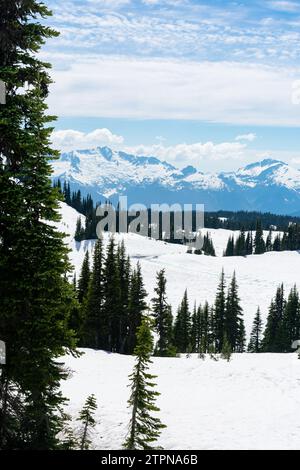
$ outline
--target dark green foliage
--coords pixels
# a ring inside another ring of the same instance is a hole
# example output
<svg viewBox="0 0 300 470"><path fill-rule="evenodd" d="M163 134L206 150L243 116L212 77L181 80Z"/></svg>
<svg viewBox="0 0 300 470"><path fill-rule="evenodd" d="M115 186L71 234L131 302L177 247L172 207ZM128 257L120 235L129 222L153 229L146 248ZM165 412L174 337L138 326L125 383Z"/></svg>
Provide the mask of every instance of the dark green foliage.
<svg viewBox="0 0 300 470"><path fill-rule="evenodd" d="M224 254L225 257L231 257L235 255L235 248L234 237L232 236L230 236L228 240L226 248Z"/></svg>
<svg viewBox="0 0 300 470"><path fill-rule="evenodd" d="M125 348L126 353L131 354L133 353L136 345L136 333L137 329L141 324L142 317L144 313L147 309L147 304L145 300L147 296L144 285L142 277L140 264L138 262L136 269L132 272L131 278L129 296L128 319L128 335Z"/></svg>
<svg viewBox="0 0 300 470"><path fill-rule="evenodd" d="M82 304L86 298L88 291L91 273L90 268L89 257L89 253L87 250L86 252L82 266L81 273L78 281L77 290L77 294L79 302Z"/></svg>
<svg viewBox="0 0 300 470"><path fill-rule="evenodd" d="M171 308L167 301L166 292L166 283L167 283L164 270L162 270L157 273L157 285L154 290L156 295L152 300L152 313L154 320L154 327L158 335L158 341L155 350L155 354L159 356L169 356L174 354L174 349L172 343L172 323L173 321Z"/></svg>
<svg viewBox="0 0 300 470"><path fill-rule="evenodd" d="M104 262L103 255L103 246L102 239L98 239L95 245L93 256L93 266L91 275L89 277L90 279L87 288L85 305L83 307L83 330L81 336L81 341L82 345L91 348L98 349L105 348L106 343L104 334L105 332L105 323L103 306L104 298L104 293L103 266Z"/></svg>
<svg viewBox="0 0 300 470"><path fill-rule="evenodd" d="M245 344L245 330L243 318L243 314L242 309L240 305L240 300L238 294L238 289L235 272L229 286L228 292L226 300L226 304L224 326L224 335L229 343L233 352L244 352Z"/></svg>
<svg viewBox="0 0 300 470"><path fill-rule="evenodd" d="M257 353L261 352L262 342L261 338L262 330L262 321L261 317L260 308L258 308L254 320L249 342L248 347L248 352L253 353Z"/></svg>
<svg viewBox="0 0 300 470"><path fill-rule="evenodd" d="M184 353L189 352L191 345L191 316L189 308L188 298L187 295L187 291L185 291L184 297L178 310L177 315L175 320L174 331L174 344L176 348L177 352Z"/></svg>
<svg viewBox="0 0 300 470"><path fill-rule="evenodd" d="M51 123L54 118L46 115L47 110L46 101L51 80L49 73L50 65L42 62L37 54L46 40L57 35L54 31L40 23L39 19L48 17L50 13L44 4L35 0L17 1L1 1L0 29L1 33L0 52L0 79L6 83L7 96L6 105L0 106L0 300L0 326L1 338L7 343L7 364L1 377L0 448L53 449L59 446L57 435L63 425L61 409L64 401L60 391L60 382L65 376L62 365L56 362L58 357L74 348L74 339L68 327L70 311L74 299L72 289L66 280L66 274L69 269L67 253L62 236L51 223L59 220L58 209L59 192L50 183L51 168L50 161L58 157L58 153L51 149ZM21 392L22 407L18 423L20 440L16 435L16 427L9 429L13 418L7 405L8 392L14 384Z"/></svg>
<svg viewBox="0 0 300 470"><path fill-rule="evenodd" d="M227 337L226 333L225 333L223 341L222 349L221 354L221 358L224 359L228 362L230 361L232 353L232 348L230 343Z"/></svg>
<svg viewBox="0 0 300 470"><path fill-rule="evenodd" d="M263 341L263 348L264 352L281 352L284 347L284 327L283 323L284 315L285 304L284 293L284 288L282 284L277 290L275 298L271 303L265 331Z"/></svg>
<svg viewBox="0 0 300 470"><path fill-rule="evenodd" d="M122 314L121 309L121 301L120 280L117 259L116 246L113 236L109 242L107 248L104 270L104 281L103 290L104 294L103 311L105 327L104 334L107 339L107 344L105 344L105 349L107 350L116 352L120 350L120 315Z"/></svg>
<svg viewBox="0 0 300 470"><path fill-rule="evenodd" d="M264 241L263 234L262 225L260 220L258 220L256 226L256 231L254 243L255 249L254 253L257 254L261 254L265 253L266 249L266 246Z"/></svg>
<svg viewBox="0 0 300 470"><path fill-rule="evenodd" d="M157 440L161 434L161 430L165 427L157 417L151 415L161 410L155 404L159 393L154 390L155 385L152 381L157 377L148 373L151 362L151 355L153 351L153 339L151 331L151 321L144 316L137 330L137 341L134 353L136 357L136 361L133 372L130 376L130 380L131 394L128 403L132 410L132 414L130 423L128 436L124 444L124 448L130 450L150 450L156 448L152 446Z"/></svg>
<svg viewBox="0 0 300 470"><path fill-rule="evenodd" d="M219 284L217 291L214 307L214 322L215 340L215 344L216 352L221 352L222 350L224 335L226 308L226 294L225 289L226 289L224 269L222 271Z"/></svg>
<svg viewBox="0 0 300 470"><path fill-rule="evenodd" d="M94 416L97 409L97 403L96 399L94 395L90 395L87 399L82 409L79 414L77 421L80 421L82 428L79 439L80 443L80 450L89 450L91 443L91 431L96 425L95 417Z"/></svg>

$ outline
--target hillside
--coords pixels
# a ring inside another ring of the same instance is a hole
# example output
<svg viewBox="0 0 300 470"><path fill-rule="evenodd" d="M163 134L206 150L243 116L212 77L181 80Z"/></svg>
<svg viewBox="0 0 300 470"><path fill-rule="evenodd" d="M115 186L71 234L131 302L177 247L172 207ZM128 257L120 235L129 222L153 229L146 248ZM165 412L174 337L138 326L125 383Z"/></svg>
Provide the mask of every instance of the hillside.
<svg viewBox="0 0 300 470"><path fill-rule="evenodd" d="M125 240L127 251L134 263L140 262L147 290L151 299L155 283L155 277L158 270L165 269L168 281L167 288L168 298L175 312L187 288L190 302L195 302L213 301L221 271L223 267L228 281L235 270L240 290L241 303L244 311L246 329L249 334L257 306L261 306L263 318L266 318L268 307L278 285L283 282L288 291L300 278L300 254L296 252L273 252L260 255L253 255L246 258L240 257L221 257L222 253L230 234L235 233L227 230L218 229L210 231L218 257L199 256L187 254L185 246L169 244L145 238L135 234L115 235L116 241ZM68 242L71 250L70 258L78 276L84 256L87 248L91 253L95 242L93 240L77 242L71 237ZM75 226L78 214L74 209L62 204L62 213L70 228ZM103 238L106 244L110 235L106 233Z"/></svg>
<svg viewBox="0 0 300 470"><path fill-rule="evenodd" d="M235 354L229 364L224 360L216 362L208 358L203 361L194 356L190 358L154 358L152 372L158 375L157 388L161 393L157 403L161 409L160 417L167 426L158 443L168 450L181 449L213 450L230 449L300 449L299 433L300 403L299 389L300 375L299 361L296 354L245 354L241 355ZM96 416L97 424L93 438L94 449L120 449L125 437L131 411L127 409L128 389L128 374L132 371L133 357L105 353L101 351L84 350L85 354L79 360L68 356L63 359L72 372L69 380L62 384L63 393L71 400L68 409L72 416L76 417L87 396L93 393L97 396L98 406Z"/></svg>

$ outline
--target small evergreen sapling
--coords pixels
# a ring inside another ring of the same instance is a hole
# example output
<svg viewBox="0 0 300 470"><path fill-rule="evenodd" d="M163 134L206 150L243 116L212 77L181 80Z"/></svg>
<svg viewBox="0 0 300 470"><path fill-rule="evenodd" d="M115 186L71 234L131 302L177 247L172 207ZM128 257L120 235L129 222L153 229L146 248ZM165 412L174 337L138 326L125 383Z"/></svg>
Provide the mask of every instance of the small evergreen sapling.
<svg viewBox="0 0 300 470"><path fill-rule="evenodd" d="M85 403L77 419L79 421L82 423L82 427L80 439L80 450L89 450L91 443L91 429L95 428L96 424L95 416L95 412L97 409L97 404L95 396L92 394L87 398Z"/></svg>
<svg viewBox="0 0 300 470"><path fill-rule="evenodd" d="M157 412L161 410L155 405L156 398L161 394L154 390L155 385L152 381L157 377L148 373L149 365L152 363L151 356L154 344L151 329L151 320L145 316L137 330L137 343L134 353L136 357L136 361L133 372L130 376L130 380L131 394L128 403L132 410L128 436L124 444L124 448L130 450L150 450L156 448L151 446L156 442L160 435L161 431L166 426L161 423L159 418L151 416L152 412Z"/></svg>

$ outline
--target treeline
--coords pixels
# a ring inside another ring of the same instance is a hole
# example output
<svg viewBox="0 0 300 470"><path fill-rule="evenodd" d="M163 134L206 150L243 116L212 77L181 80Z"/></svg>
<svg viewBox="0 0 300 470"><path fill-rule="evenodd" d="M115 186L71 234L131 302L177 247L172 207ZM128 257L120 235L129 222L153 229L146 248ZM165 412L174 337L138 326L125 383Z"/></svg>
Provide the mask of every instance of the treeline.
<svg viewBox="0 0 300 470"><path fill-rule="evenodd" d="M133 268L122 241L118 246L112 237L104 251L102 239L96 240L91 267L88 250L85 256L78 281L74 280L80 309L73 317L71 326L76 330L80 346L90 348L99 349L126 354L132 354L136 345L136 332L141 323L142 316L146 312L152 317L158 338L154 354L160 356L174 356L178 353L221 353L224 346L235 352L243 352L245 348L245 331L236 278L234 274L227 291L224 272L222 274L214 305L210 307L207 302L202 306L197 306L191 311L186 291L173 321L172 306L168 303L166 289L167 282L164 269L157 273L155 295L148 306L146 300L147 296L139 263Z"/></svg>
<svg viewBox="0 0 300 470"><path fill-rule="evenodd" d="M80 216L77 221L74 239L79 242L85 240L99 238L96 232L97 224L102 219L95 214L98 206L94 206L91 196L83 197L82 198L80 190L73 192L71 191L70 184L65 182L62 186L60 180L56 180L53 185L57 187L63 196L66 203L75 209L86 217L85 224L83 225ZM216 256L215 249L210 234L206 234L203 238L203 247L199 249L188 248L188 252L199 255ZM183 244L189 245L189 238L177 239L174 235L174 213L170 213L170 237L166 238L160 228L158 239L163 240L170 243ZM116 214L116 231L119 232L119 213L117 209ZM152 237L153 224L149 223L147 236ZM127 216L128 226L134 219L134 217ZM151 213L149 209L149 220L151 220ZM162 222L162 214L160 213L159 217Z"/></svg>
<svg viewBox="0 0 300 470"><path fill-rule="evenodd" d="M300 305L299 294L295 286L291 292L285 301L283 286L278 289L275 297L271 304L264 332L259 308L256 314L248 347L246 341L243 313L239 296L235 273L227 287L224 271L222 271L214 302L210 305L206 302L202 305L194 305L192 309L186 291L175 315L167 298L167 281L164 270L157 272L155 294L148 304L140 266L132 267L123 242L117 245L112 237L104 250L102 239L96 241L91 266L88 251L86 252L78 282L74 281L80 308L72 318L71 326L77 333L80 346L95 349L102 349L123 354L132 354L136 346L136 333L144 314L153 319L153 326L158 338L154 351L155 356L171 357L181 353L216 354L238 352L290 352L293 340L300 339Z"/></svg>
<svg viewBox="0 0 300 470"><path fill-rule="evenodd" d="M217 212L205 212L204 217L204 224L206 228L216 229L239 230L241 233L237 240L230 236L223 256L246 256L253 253L260 254L270 251L300 250L300 218L298 217L276 215L269 213L248 212L244 211L235 212L225 211ZM78 219L75 235L76 242L84 240L97 238L96 229L98 223L101 219L96 216L97 205L95 205L90 195L82 197L80 190L76 191L71 191L70 183L64 182L63 185L59 179L53 183L59 190L62 194L66 203L75 209L86 217L86 222L83 227L80 219ZM195 250L194 253L215 256L215 249L212 241L209 235L204 236L204 245L202 250ZM174 214L170 213L171 227L170 239L165 239L162 233L159 234L159 239L172 243L187 243L187 239L179 240L174 237ZM282 236L278 235L273 238L273 231L279 231L284 232ZM194 212L193 217L193 230L196 231L196 217ZM269 235L266 242L263 237L263 231L269 231ZM151 225L149 223L148 236L151 237ZM118 211L116 211L117 229L118 230ZM132 221L128 216L128 224Z"/></svg>
<svg viewBox="0 0 300 470"><path fill-rule="evenodd" d="M226 248L224 252L224 256L245 256L253 254L261 254L272 251L295 251L300 250L300 224L290 224L286 231L282 235L278 234L274 235L271 229L265 241L261 221L257 221L255 233L247 232L242 228L239 235L236 240L233 235L229 237Z"/></svg>

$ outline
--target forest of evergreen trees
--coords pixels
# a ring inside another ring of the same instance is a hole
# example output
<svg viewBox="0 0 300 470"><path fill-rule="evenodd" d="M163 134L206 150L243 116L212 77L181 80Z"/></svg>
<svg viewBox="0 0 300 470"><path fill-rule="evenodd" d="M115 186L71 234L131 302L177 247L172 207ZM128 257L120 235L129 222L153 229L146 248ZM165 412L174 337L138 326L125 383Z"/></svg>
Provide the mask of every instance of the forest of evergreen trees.
<svg viewBox="0 0 300 470"><path fill-rule="evenodd" d="M255 232L250 231L246 232L243 226L238 236L235 240L233 235L229 237L226 248L224 252L224 256L245 256L253 254L261 254L272 251L296 251L300 250L300 224L294 223L290 223L287 229L281 234L275 234L270 229L268 235L265 241L261 220L256 221L256 228Z"/></svg>
<svg viewBox="0 0 300 470"><path fill-rule="evenodd" d="M144 315L153 318L153 325L158 338L154 351L154 355L171 357L181 353L216 354L238 352L291 352L292 341L300 339L300 303L298 291L295 286L285 301L283 287L278 288L275 298L271 304L266 326L264 332L259 308L256 314L249 343L247 347L243 316L235 273L227 287L224 270L222 271L214 302L211 306L206 302L202 305L190 307L187 290L177 310L174 314L167 298L167 281L164 270L157 273L155 296L147 304L147 293L144 286L140 265L133 268L125 250L124 242L118 245L111 237L105 250L101 239L96 241L93 256L93 260L89 260L89 251L86 252L78 282L74 281L80 307L74 316L71 327L77 331L81 346L132 355L136 345L136 333Z"/></svg>
<svg viewBox="0 0 300 470"><path fill-rule="evenodd" d="M215 213L205 213L205 228L220 228L241 231L236 240L233 235L229 237L226 248L224 251L224 256L245 256L253 254L262 254L269 251L295 251L300 250L300 219L296 217L282 216L249 212L221 212ZM62 183L59 179L54 182L54 186L58 187L63 196L66 203L75 209L86 217L86 221L85 226L82 226L81 219L78 218L75 236L76 241L97 238L96 230L97 224L100 219L96 215L96 208L91 196L82 197L80 191L71 192L70 183ZM214 245L209 233L204 236L204 243L201 250L196 250L188 249L188 252L200 255L201 254L212 256L216 256ZM171 238L164 240L170 243L188 243L184 240L177 240L172 237L172 214L171 217ZM263 230L268 230L269 234L266 240L263 238ZM274 230L283 232L282 236L279 234L273 235ZM151 224L149 224L148 236L151 237ZM117 232L118 230L118 211L117 213ZM130 223L130 217L127 222ZM160 239L163 239L161 234Z"/></svg>

